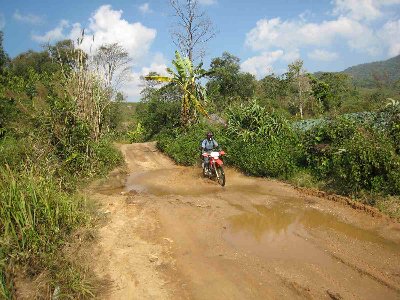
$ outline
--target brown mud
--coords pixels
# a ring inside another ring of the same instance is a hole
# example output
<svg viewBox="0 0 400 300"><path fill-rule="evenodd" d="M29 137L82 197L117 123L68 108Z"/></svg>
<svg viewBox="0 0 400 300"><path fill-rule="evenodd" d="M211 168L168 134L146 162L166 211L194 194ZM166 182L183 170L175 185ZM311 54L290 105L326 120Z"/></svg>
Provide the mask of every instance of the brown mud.
<svg viewBox="0 0 400 300"><path fill-rule="evenodd" d="M107 222L100 228L96 242L88 249L87 262L102 281L108 283L99 298L107 299L400 299L400 225L389 219L372 215L343 204L296 189L284 183L272 180L247 177L231 169L226 170L227 184L222 188L215 182L201 177L201 169L176 166L172 161L157 151L153 143L121 145L127 164L127 175L114 171L106 181L99 182L91 187L90 194L100 203Z"/></svg>

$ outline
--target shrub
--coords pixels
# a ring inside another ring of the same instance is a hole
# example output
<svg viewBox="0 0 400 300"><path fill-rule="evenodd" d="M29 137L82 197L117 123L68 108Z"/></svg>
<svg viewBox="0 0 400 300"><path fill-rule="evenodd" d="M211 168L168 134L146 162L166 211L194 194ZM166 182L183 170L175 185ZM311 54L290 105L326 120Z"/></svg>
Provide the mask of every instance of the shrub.
<svg viewBox="0 0 400 300"><path fill-rule="evenodd" d="M213 131L216 139L219 143L219 128L201 123L200 124L196 124L186 128L173 130L166 130L160 133L157 137L157 147L168 155L179 164L186 165L194 165L199 162L200 152L200 143L205 137L206 132Z"/></svg>
<svg viewBox="0 0 400 300"><path fill-rule="evenodd" d="M194 165L199 159L199 149L200 143L204 138L207 131L211 130L221 147L227 150L226 161L232 165L236 166L245 172L252 175L287 178L294 173L301 158L301 145L297 134L292 128L287 120L279 114L271 114L254 102L245 106L232 107L227 113L228 117L227 128L201 123L185 129L166 130L157 136L158 147L179 163L185 165Z"/></svg>
<svg viewBox="0 0 400 300"><path fill-rule="evenodd" d="M298 134L292 128L288 120L280 114L276 113L270 113L263 107L259 106L255 101L249 104L233 107L227 112L228 120L228 124L226 132L227 137L226 140L229 156L227 156L229 162L237 166L248 174L260 176L268 176L284 178L290 177L295 171L300 160L302 149Z"/></svg>
<svg viewBox="0 0 400 300"><path fill-rule="evenodd" d="M317 177L329 181L334 188L339 191L345 193L358 193L363 190L379 193L387 193L396 194L400 193L399 175L400 163L400 157L396 154L395 147L392 141L385 132L366 124L362 125L344 118L339 118L328 122L322 123L306 133L305 141L307 153L306 158L310 168Z"/></svg>
<svg viewBox="0 0 400 300"><path fill-rule="evenodd" d="M381 115L382 115L386 125L386 131L387 129L389 135L392 139L395 146L398 154L400 155L400 102L392 99L390 99L392 103L388 103L384 110L382 110Z"/></svg>
<svg viewBox="0 0 400 300"><path fill-rule="evenodd" d="M141 123L142 122L138 122L136 126L135 130L130 131L127 133L129 141L132 143L143 142L145 137L145 130Z"/></svg>
<svg viewBox="0 0 400 300"><path fill-rule="evenodd" d="M144 129L144 140L148 140L163 130L172 129L180 126L180 119L181 105L179 99L181 99L181 95L176 90L173 86L168 85L157 90L151 89L146 92L142 101L137 105L137 117Z"/></svg>

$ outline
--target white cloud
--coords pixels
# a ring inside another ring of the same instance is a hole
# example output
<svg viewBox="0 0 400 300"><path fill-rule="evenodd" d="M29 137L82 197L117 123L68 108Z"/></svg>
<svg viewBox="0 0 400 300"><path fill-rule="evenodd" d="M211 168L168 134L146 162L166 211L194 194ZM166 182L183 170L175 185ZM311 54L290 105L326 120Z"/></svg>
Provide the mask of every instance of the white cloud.
<svg viewBox="0 0 400 300"><path fill-rule="evenodd" d="M382 15L381 11L379 10L379 6L377 5L377 1L371 0L334 0L335 5L333 13L337 15L345 15L357 20L365 19L370 20L376 19Z"/></svg>
<svg viewBox="0 0 400 300"><path fill-rule="evenodd" d="M34 25L40 24L44 21L42 17L32 14L27 14L25 15L21 14L17 9L13 15L13 17L14 19L20 22L27 23Z"/></svg>
<svg viewBox="0 0 400 300"><path fill-rule="evenodd" d="M62 20L57 27L49 31L43 35L38 35L32 34L32 36L31 36L34 41L42 43L58 41L66 38L64 34L64 30L69 27L69 22L65 20Z"/></svg>
<svg viewBox="0 0 400 300"><path fill-rule="evenodd" d="M138 22L134 23L130 23L126 20L122 18L122 10L113 10L110 5L104 5L98 8L90 19L88 28L85 28L85 37L80 47L88 53L92 53L102 45L116 43L120 44L128 53L133 60L138 60L147 54L152 42L155 39L157 31L147 27ZM83 29L81 23L76 23L71 26L67 21L63 20L57 27L49 31L43 35L32 35L33 40L39 42L52 42L68 38L74 40L80 37Z"/></svg>
<svg viewBox="0 0 400 300"><path fill-rule="evenodd" d="M388 55L391 56L395 56L400 54L400 20L396 20L398 21L390 21L385 24L380 31L380 36L382 40L383 41L388 44Z"/></svg>
<svg viewBox="0 0 400 300"><path fill-rule="evenodd" d="M382 8L391 5L400 4L400 0L333 0L334 7L333 12L335 15L346 16L351 18L355 20L374 20L384 16L384 11L383 13Z"/></svg>
<svg viewBox="0 0 400 300"><path fill-rule="evenodd" d="M261 78L274 72L272 65L277 61L285 56L283 50L277 50L272 52L264 52L260 55L252 57L246 60L241 64L241 68L243 72L248 72L254 75L258 78Z"/></svg>
<svg viewBox="0 0 400 300"><path fill-rule="evenodd" d="M94 13L90 19L90 23L86 32L86 35L93 36L93 38L87 38L83 40L82 47L86 52L94 51L104 44L118 43L125 49L133 60L137 60L143 57L148 51L152 43L156 36L157 30L146 27L139 22L134 23L130 23L126 20L122 18L122 10L113 10L110 5L103 5ZM74 29L75 33L78 32L79 26L77 23ZM72 31L70 37L73 38Z"/></svg>
<svg viewBox="0 0 400 300"><path fill-rule="evenodd" d="M340 38L346 41L350 47L358 50L362 52L366 52L371 53L376 51L376 39L373 33L369 28L354 20L344 17L339 17L338 19L330 21L324 21L320 23L307 23L303 21L295 20L283 21L279 18L267 19L262 19L257 22L255 27L246 35L246 45L255 50L268 50L279 48L287 50L310 46L331 46L335 40Z"/></svg>
<svg viewBox="0 0 400 300"><path fill-rule="evenodd" d="M294 19L268 18L260 19L252 29L246 34L245 45L255 52L254 56L244 62L241 67L259 77L271 72L273 66L282 66L284 62L291 62L300 57L300 53L307 53L308 58L317 61L333 61L339 58L339 49L347 48L347 50L376 57L383 54L394 56L400 54L400 18L395 13L399 6L400 0L331 0L333 14L330 15L329 19L317 22L307 20L313 16L311 11L306 11Z"/></svg>
<svg viewBox="0 0 400 300"><path fill-rule="evenodd" d="M314 50L308 54L308 57L314 60L323 61L332 61L338 59L338 55L337 53L319 49L316 49Z"/></svg>
<svg viewBox="0 0 400 300"><path fill-rule="evenodd" d="M143 4L139 6L139 9L142 14L150 13L153 11L150 8L149 3L143 3Z"/></svg>
<svg viewBox="0 0 400 300"><path fill-rule="evenodd" d="M157 53L152 59L152 63L148 66L143 67L138 71L132 71L129 76L129 81L122 87L122 91L127 97L129 101L138 101L140 98L140 93L143 88L143 81L142 77L147 75L151 72L156 72L161 75L167 75L166 68L167 68L166 61L165 57L161 53Z"/></svg>
<svg viewBox="0 0 400 300"><path fill-rule="evenodd" d="M199 3L203 5L212 5L217 3L217 0L198 0Z"/></svg>

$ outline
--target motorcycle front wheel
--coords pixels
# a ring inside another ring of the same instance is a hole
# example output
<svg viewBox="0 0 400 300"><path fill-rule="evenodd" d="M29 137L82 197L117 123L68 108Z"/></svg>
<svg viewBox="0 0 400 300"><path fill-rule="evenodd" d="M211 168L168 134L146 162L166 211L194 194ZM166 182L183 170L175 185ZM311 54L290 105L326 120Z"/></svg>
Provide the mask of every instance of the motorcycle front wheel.
<svg viewBox="0 0 400 300"><path fill-rule="evenodd" d="M218 182L221 186L225 186L225 174L222 166L216 166L217 178Z"/></svg>

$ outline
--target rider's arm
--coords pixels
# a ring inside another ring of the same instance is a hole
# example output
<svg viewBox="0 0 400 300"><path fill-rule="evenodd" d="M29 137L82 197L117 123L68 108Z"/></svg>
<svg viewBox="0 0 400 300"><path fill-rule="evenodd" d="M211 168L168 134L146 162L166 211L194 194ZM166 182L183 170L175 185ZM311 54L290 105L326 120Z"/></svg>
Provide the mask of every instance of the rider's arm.
<svg viewBox="0 0 400 300"><path fill-rule="evenodd" d="M218 148L219 146L219 145L215 139L214 141L214 148Z"/></svg>
<svg viewBox="0 0 400 300"><path fill-rule="evenodd" d="M201 145L202 151L203 152L205 152L206 144L206 140L203 140Z"/></svg>

